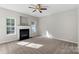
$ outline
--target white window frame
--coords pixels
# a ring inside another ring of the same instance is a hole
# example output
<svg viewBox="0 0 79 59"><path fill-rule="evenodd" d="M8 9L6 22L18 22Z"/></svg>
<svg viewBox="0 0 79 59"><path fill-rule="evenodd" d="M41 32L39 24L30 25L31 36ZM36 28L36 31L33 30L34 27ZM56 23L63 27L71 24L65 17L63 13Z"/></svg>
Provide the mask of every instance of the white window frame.
<svg viewBox="0 0 79 59"><path fill-rule="evenodd" d="M7 17L6 20L6 34L9 35L16 35L16 19L13 17ZM8 26L7 23L7 19L14 19L14 26L10 26L12 25ZM7 33L8 29L7 31L7 27L14 27L14 32L12 33Z"/></svg>
<svg viewBox="0 0 79 59"><path fill-rule="evenodd" d="M37 26L36 21L31 21L34 22L35 26L35 32L33 31L32 26L33 26L31 22L31 29L32 33L36 33L37 31Z"/></svg>

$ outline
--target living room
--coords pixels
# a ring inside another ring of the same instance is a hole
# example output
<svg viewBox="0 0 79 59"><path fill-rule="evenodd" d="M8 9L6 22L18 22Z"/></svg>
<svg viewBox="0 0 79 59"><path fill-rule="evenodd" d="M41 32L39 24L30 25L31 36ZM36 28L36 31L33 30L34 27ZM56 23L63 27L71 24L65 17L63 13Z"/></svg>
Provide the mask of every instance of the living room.
<svg viewBox="0 0 79 59"><path fill-rule="evenodd" d="M78 25L79 20L78 22L79 16L79 9L78 5L73 4L69 5L71 4L62 4L64 5L60 4L1 4L0 7L0 29L1 27L0 32L0 53L7 54L22 54L20 53L27 54L56 54L54 53L59 54L78 54L78 35L79 35L78 31L79 27L78 28L79 23ZM42 9L42 10L40 9L41 7Z"/></svg>

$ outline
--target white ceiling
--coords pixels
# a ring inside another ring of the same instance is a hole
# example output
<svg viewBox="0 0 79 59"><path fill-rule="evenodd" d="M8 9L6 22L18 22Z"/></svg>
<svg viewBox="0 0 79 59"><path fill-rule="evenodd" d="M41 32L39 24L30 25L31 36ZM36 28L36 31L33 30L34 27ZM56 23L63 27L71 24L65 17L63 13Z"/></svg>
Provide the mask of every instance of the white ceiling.
<svg viewBox="0 0 79 59"><path fill-rule="evenodd" d="M32 12L33 10L27 7L31 6L31 4L0 4L0 7L8 9L19 12L26 14L33 15L31 16L41 17L52 14L57 13L63 11L65 11L76 8L77 5L73 4L42 4L43 6L47 6L47 10L45 11L41 11L44 13L34 12L35 13Z"/></svg>

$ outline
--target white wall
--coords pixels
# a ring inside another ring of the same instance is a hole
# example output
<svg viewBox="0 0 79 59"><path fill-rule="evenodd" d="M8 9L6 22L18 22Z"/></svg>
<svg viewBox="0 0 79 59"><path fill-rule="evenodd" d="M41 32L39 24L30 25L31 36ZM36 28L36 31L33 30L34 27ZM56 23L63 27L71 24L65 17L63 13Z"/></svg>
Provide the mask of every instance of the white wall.
<svg viewBox="0 0 79 59"><path fill-rule="evenodd" d="M79 7L78 9L78 13L77 11L78 19L78 23L77 21L78 25L77 27L78 27L77 29L78 33L77 31L78 36L77 34L78 42L78 50L79 52Z"/></svg>
<svg viewBox="0 0 79 59"><path fill-rule="evenodd" d="M78 41L77 38L77 10L68 10L70 11L66 11L55 14L41 18L39 22L41 22L38 24L40 24L39 28L40 26L40 33L43 35L41 36L45 36L47 30L49 34L58 39L71 42L77 42Z"/></svg>
<svg viewBox="0 0 79 59"><path fill-rule="evenodd" d="M16 20L17 25L16 23L17 26L19 23L19 17L17 13L9 11L5 9L0 8L0 43L6 42L10 41L17 40L17 35L7 35L6 32L6 18L10 16L10 17L14 17Z"/></svg>
<svg viewBox="0 0 79 59"><path fill-rule="evenodd" d="M12 11L2 8L0 8L0 43L7 42L11 41L18 40L17 30L16 29L16 34L14 35L7 35L6 32L6 18L9 17L14 17L16 20L16 27L20 25L20 16L28 17L29 20L35 20L33 19L37 20L38 18L31 16L19 13ZM31 34L32 34L32 33L31 32Z"/></svg>

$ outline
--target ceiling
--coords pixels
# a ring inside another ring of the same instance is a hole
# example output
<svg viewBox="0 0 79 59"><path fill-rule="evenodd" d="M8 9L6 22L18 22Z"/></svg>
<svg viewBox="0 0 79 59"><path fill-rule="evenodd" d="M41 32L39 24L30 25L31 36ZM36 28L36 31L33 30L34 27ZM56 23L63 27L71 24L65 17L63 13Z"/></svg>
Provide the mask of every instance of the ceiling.
<svg viewBox="0 0 79 59"><path fill-rule="evenodd" d="M69 10L73 9L77 7L77 5L73 4L42 4L43 6L47 6L47 10L41 11L44 13L34 12L35 13L31 12L34 10L27 7L31 6L31 4L0 4L0 7L8 9L19 12L26 14L33 15L31 16L41 17L52 14L60 12Z"/></svg>

